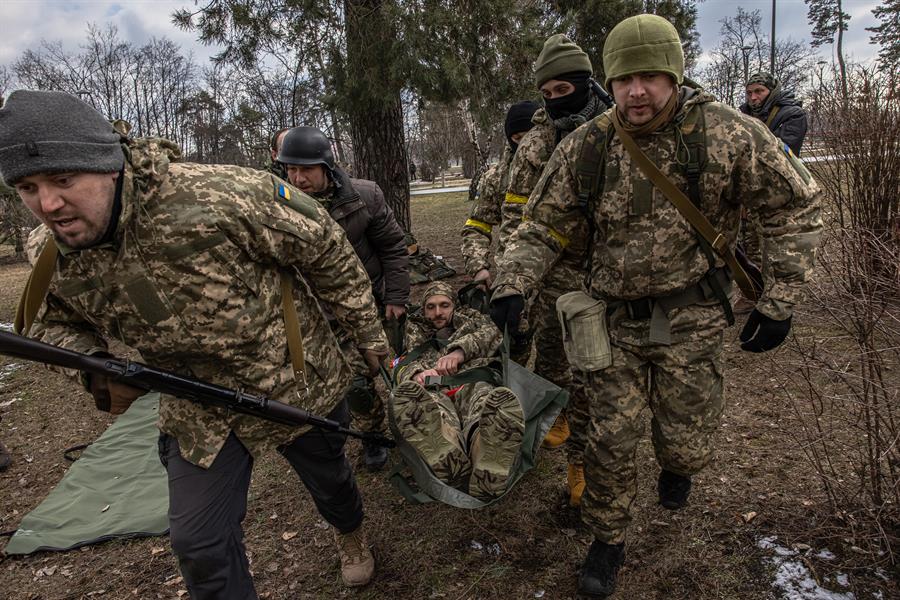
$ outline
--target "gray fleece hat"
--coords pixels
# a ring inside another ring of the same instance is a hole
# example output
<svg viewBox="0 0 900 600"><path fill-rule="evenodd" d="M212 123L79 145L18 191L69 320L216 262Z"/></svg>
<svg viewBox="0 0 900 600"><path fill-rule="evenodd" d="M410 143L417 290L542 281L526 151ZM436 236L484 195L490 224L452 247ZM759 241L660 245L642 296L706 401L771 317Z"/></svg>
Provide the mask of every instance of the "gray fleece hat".
<svg viewBox="0 0 900 600"><path fill-rule="evenodd" d="M120 135L114 130L113 125L96 110L74 96L63 92L17 90L10 95L0 111L0 175L7 184L12 185L24 177L40 173L82 172L105 173L118 172L125 162Z"/></svg>

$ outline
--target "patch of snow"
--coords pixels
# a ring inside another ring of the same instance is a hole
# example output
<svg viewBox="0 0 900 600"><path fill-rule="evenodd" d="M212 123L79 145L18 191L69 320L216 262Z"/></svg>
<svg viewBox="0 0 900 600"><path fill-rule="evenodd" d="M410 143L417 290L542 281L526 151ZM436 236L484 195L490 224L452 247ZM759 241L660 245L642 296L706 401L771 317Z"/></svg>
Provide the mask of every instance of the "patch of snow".
<svg viewBox="0 0 900 600"><path fill-rule="evenodd" d="M477 551L481 551L483 549L483 545L479 542L475 540L472 540L470 544L470 548L473 550Z"/></svg>
<svg viewBox="0 0 900 600"><path fill-rule="evenodd" d="M845 587L849 587L849 578L847 574L840 573L835 576L836 581L840 586Z"/></svg>
<svg viewBox="0 0 900 600"><path fill-rule="evenodd" d="M824 560L833 560L837 557L835 554L826 548L815 554L815 557Z"/></svg>
<svg viewBox="0 0 900 600"><path fill-rule="evenodd" d="M797 552L784 547L777 543L777 537L773 536L758 539L757 546L761 549L770 551L776 556L764 559L775 568L773 586L779 593L779 597L783 600L855 600L855 596L849 592L835 592L819 586L805 565L800 560L791 560L791 557L798 556ZM846 588L848 582L847 575L838 575L838 583Z"/></svg>
<svg viewBox="0 0 900 600"><path fill-rule="evenodd" d="M0 322L0 330L9 332L13 332L14 326L12 323L6 323Z"/></svg>

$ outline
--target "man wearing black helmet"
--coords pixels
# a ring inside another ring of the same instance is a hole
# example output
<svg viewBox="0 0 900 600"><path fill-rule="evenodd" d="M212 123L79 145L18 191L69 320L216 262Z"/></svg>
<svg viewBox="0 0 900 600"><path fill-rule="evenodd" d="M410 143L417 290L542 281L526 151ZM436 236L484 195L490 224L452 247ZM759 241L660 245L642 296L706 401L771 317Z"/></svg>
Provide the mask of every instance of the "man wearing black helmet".
<svg viewBox="0 0 900 600"><path fill-rule="evenodd" d="M385 202L383 192L375 182L351 178L341 169L336 167L330 141L318 128L302 126L289 130L284 136L277 160L285 165L289 181L304 192L319 200L333 218L342 226L372 282L373 293L386 321L399 321L405 316L409 295L408 257L403 231ZM365 364L357 360L353 352L346 352L356 373L347 398L361 430L383 432L385 419L384 405L375 390L374 383ZM387 449L364 442L364 463L371 470L380 470L387 461ZM338 334L349 341L351 336Z"/></svg>

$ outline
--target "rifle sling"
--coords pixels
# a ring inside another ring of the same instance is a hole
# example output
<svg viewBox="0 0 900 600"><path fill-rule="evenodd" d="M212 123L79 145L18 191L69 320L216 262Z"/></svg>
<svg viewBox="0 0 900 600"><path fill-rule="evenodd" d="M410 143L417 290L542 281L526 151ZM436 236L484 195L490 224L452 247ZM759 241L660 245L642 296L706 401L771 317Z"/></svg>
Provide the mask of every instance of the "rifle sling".
<svg viewBox="0 0 900 600"><path fill-rule="evenodd" d="M17 307L14 322L14 331L18 334L27 335L34 320L43 303L53 276L58 255L58 248L55 242L51 239L44 246L27 280Z"/></svg>
<svg viewBox="0 0 900 600"><path fill-rule="evenodd" d="M744 270L736 259L728 244L727 237L716 231L708 220L680 189L668 178L658 168L639 147L632 137L624 130L619 119L618 111L613 111L613 125L623 145L639 168L679 211L682 215L719 255L729 268L735 281L746 296L758 301L759 295Z"/></svg>
<svg viewBox="0 0 900 600"><path fill-rule="evenodd" d="M292 278L282 270L280 274L282 298L282 304L287 342L295 379L295 382L305 390L308 390L305 368L305 360L304 351L297 312L293 300Z"/></svg>

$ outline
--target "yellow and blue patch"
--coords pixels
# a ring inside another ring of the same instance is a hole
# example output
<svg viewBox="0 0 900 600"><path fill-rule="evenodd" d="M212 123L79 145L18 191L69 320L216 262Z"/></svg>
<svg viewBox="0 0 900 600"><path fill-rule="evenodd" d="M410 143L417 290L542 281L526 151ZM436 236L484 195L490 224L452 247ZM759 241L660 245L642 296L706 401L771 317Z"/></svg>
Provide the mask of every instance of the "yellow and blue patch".
<svg viewBox="0 0 900 600"><path fill-rule="evenodd" d="M290 188L283 184L278 183L276 186L278 196L286 201L291 201L291 193Z"/></svg>

